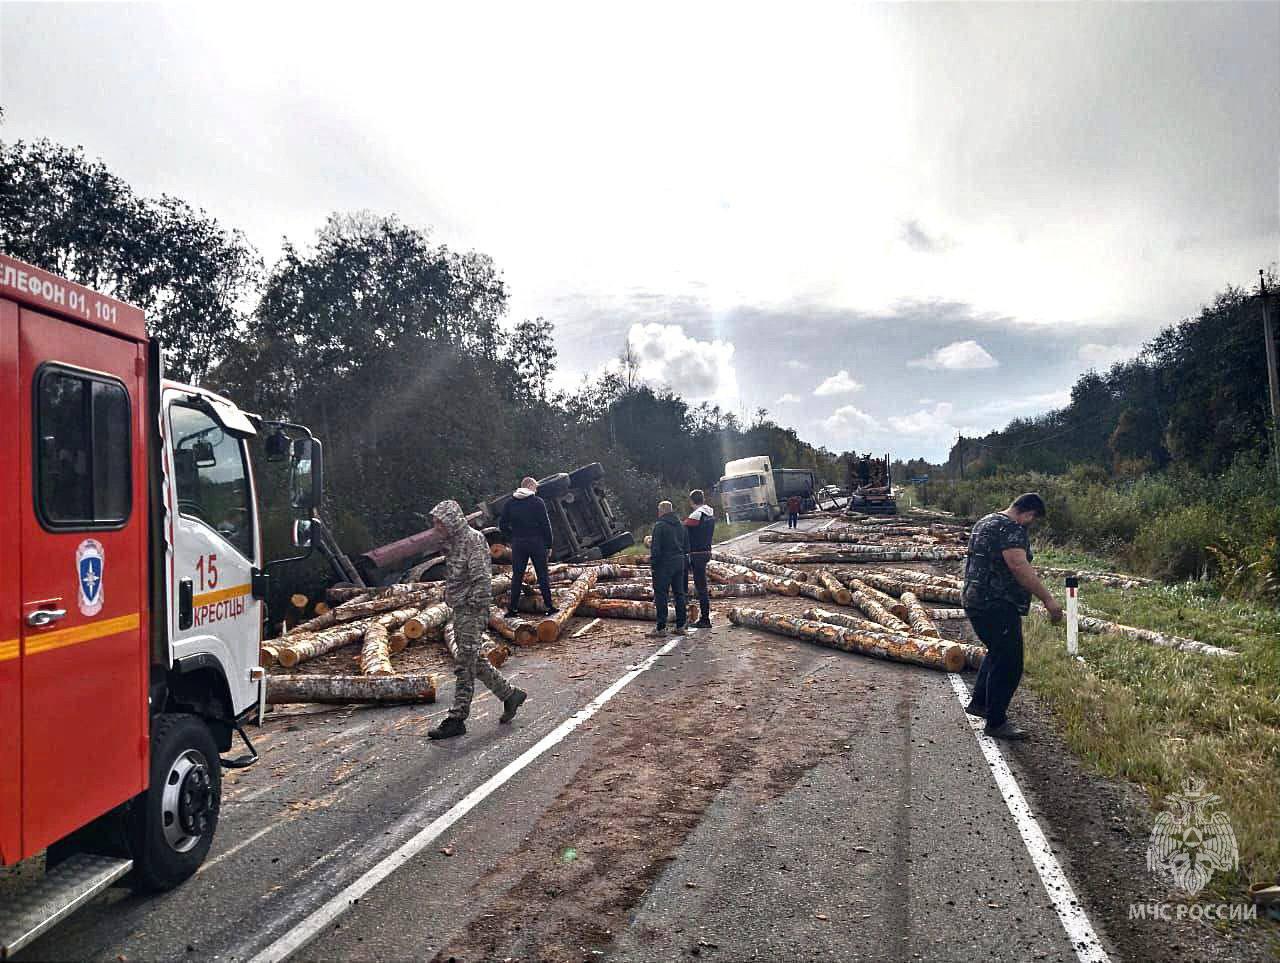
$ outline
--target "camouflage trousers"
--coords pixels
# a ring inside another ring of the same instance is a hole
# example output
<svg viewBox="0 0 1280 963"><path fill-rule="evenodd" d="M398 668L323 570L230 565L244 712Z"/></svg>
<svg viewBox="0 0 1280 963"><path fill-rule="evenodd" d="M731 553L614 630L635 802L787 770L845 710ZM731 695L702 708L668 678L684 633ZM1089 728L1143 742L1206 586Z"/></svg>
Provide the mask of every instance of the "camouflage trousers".
<svg viewBox="0 0 1280 963"><path fill-rule="evenodd" d="M501 701L507 698L513 693L513 686L488 660L478 656L488 615L486 608L468 606L453 609L453 621L457 652L455 663L455 684L454 703L449 713L451 717L464 720L469 716L477 676Z"/></svg>

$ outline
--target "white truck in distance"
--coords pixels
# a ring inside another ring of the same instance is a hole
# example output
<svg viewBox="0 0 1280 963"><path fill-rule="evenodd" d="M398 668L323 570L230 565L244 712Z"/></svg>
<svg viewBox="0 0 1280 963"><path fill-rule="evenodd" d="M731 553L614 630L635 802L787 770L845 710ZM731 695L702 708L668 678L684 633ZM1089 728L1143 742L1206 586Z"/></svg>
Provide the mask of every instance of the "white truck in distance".
<svg viewBox="0 0 1280 963"><path fill-rule="evenodd" d="M726 520L756 519L773 521L781 517L786 499L793 495L800 496L806 509L813 507L817 480L814 472L807 469L774 469L768 456L753 456L727 462L717 486Z"/></svg>

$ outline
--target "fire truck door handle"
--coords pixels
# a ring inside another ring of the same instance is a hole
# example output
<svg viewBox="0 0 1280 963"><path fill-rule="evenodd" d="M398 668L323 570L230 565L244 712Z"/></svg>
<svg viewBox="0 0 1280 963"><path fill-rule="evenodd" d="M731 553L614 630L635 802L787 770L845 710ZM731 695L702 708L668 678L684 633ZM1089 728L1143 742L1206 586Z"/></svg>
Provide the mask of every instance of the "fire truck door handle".
<svg viewBox="0 0 1280 963"><path fill-rule="evenodd" d="M27 616L27 622L29 626L36 627L42 627L47 626L65 617L68 612L64 609L43 609L30 612Z"/></svg>
<svg viewBox="0 0 1280 963"><path fill-rule="evenodd" d="M178 626L181 631L191 628L193 623L193 581L189 578L179 580L179 597Z"/></svg>

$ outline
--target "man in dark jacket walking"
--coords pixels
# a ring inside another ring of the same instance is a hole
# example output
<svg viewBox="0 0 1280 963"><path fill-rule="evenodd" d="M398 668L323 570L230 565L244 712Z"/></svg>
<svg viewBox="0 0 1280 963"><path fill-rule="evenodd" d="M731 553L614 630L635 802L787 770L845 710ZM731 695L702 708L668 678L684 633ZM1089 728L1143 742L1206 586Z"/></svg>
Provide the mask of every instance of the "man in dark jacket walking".
<svg viewBox="0 0 1280 963"><path fill-rule="evenodd" d="M686 572L689 550L689 541L686 529L676 514L671 501L661 501L658 506L658 519L653 530L650 549L650 564L652 572L657 624L650 636L657 637L666 635L669 596L674 595L675 609L675 635L687 635L686 623L687 619Z"/></svg>
<svg viewBox="0 0 1280 963"><path fill-rule="evenodd" d="M1045 503L1039 494L1029 493L1017 497L1006 510L985 516L973 525L969 542L961 601L978 638L988 647L965 712L986 718L985 733L996 738L1015 740L1027 738L1027 733L1007 720L1007 709L1022 677L1024 653L1021 618L1028 613L1032 595L1042 600L1053 622L1061 622L1063 615L1061 606L1039 578L1031 564L1032 552L1027 528L1045 515Z"/></svg>
<svg viewBox="0 0 1280 963"><path fill-rule="evenodd" d="M503 508L499 521L500 533L510 541L513 568L510 600L507 609L507 616L518 615L517 607L528 563L532 561L547 614L555 613L548 573L548 555L553 539L552 527L545 502L536 493L538 484L534 478L526 476Z"/></svg>
<svg viewBox="0 0 1280 963"><path fill-rule="evenodd" d="M711 629L709 588L707 577L707 566L710 560L716 520L714 510L705 503L705 496L702 490L696 489L688 494L692 510L683 523L686 528L689 542L689 567L700 604L700 618L694 627Z"/></svg>

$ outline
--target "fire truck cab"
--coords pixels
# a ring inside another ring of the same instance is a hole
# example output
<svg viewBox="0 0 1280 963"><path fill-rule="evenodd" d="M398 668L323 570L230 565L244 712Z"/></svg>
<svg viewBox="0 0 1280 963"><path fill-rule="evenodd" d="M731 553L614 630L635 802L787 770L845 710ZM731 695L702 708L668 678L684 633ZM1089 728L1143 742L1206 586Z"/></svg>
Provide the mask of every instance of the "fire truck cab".
<svg viewBox="0 0 1280 963"><path fill-rule="evenodd" d="M0 958L6 958L117 879L150 891L174 887L194 873L208 852L218 821L222 767L247 765L257 759L242 725L263 707L266 680L258 661L268 578L248 442L261 434L268 460L290 460L295 545L307 549L307 522L320 497L320 445L302 426L262 421L210 391L162 380L159 346L147 337L142 310L0 255L0 407L11 415L0 420L0 867L45 855L45 872L16 898L0 898ZM238 732L247 753L225 760Z"/></svg>

